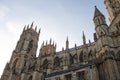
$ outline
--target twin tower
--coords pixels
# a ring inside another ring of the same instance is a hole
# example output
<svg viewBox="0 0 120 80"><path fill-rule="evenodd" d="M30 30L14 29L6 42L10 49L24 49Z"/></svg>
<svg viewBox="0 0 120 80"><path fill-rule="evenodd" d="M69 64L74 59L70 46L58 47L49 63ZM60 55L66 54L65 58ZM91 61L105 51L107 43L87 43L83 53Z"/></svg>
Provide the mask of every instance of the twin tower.
<svg viewBox="0 0 120 80"><path fill-rule="evenodd" d="M37 33L37 28L36 26L34 30L33 27L33 22L31 25L25 26L15 49L12 54L10 61L7 63L0 80L120 80L120 0L105 0L104 2L108 11L110 24L109 27L106 23L105 16L101 13L97 7L95 5L95 11L93 19L95 26L94 41L95 42L91 43L92 42L86 43L86 39L84 33L83 36L83 45L79 46L76 46L72 48L69 48L69 42L67 38L66 45L66 49L59 52L56 52L56 44L51 41L48 44L47 42L42 44L39 55L40 56L36 57L36 53L38 46L38 42L40 33L40 29Z"/></svg>

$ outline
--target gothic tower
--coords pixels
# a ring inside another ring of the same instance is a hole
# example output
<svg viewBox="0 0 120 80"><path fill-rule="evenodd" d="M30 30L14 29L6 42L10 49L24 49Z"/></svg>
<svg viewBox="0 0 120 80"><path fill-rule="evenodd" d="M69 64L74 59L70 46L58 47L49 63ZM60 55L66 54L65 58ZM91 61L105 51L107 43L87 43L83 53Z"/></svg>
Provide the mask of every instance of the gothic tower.
<svg viewBox="0 0 120 80"><path fill-rule="evenodd" d="M4 80L17 80L19 79L18 75L21 75L21 73L26 71L27 69L27 66L26 65L30 63L26 62L32 58L35 58L36 57L36 53L38 45L39 36L40 32L40 29L38 33L37 31L36 33L37 25L35 29L33 29L33 22L30 26L28 25L26 29L26 26L25 26L18 42L17 41L17 45L15 49L16 50L14 50L9 63L6 64L6 68L8 68L4 70L3 75L4 76L5 74L6 78L5 76ZM25 68L26 70L24 70ZM7 74L8 73L10 74Z"/></svg>
<svg viewBox="0 0 120 80"><path fill-rule="evenodd" d="M100 12L96 6L95 7L95 11L93 21L94 21L96 34L97 40L99 46L97 47L98 49L96 50L100 50L100 48L101 48L105 45L107 44L108 46L108 43L103 41L104 38L105 40L108 34L108 27L106 23L106 21L104 15Z"/></svg>
<svg viewBox="0 0 120 80"><path fill-rule="evenodd" d="M106 6L106 8L108 12L110 17L109 16L109 21L112 22L112 21L120 12L120 0L105 0L104 2Z"/></svg>

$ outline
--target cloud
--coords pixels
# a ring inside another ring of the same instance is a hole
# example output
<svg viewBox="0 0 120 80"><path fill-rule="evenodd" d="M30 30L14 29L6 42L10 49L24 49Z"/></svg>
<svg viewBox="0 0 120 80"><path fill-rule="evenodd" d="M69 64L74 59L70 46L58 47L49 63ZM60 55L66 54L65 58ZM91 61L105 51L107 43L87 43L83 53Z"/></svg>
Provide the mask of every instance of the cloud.
<svg viewBox="0 0 120 80"><path fill-rule="evenodd" d="M8 13L10 10L8 7L0 4L0 19L4 19L2 18L5 17Z"/></svg>
<svg viewBox="0 0 120 80"><path fill-rule="evenodd" d="M6 22L4 27L6 28L1 28L0 30L0 34L1 38L0 43L1 47L0 45L1 52L0 50L0 60L1 58L0 64L1 62L0 67L0 76L1 76L5 66L6 62L8 62L11 56L12 52L14 49L16 45L16 43L19 38L18 34L19 35L20 35L22 27L19 22L12 21Z"/></svg>
<svg viewBox="0 0 120 80"><path fill-rule="evenodd" d="M23 26L22 27L21 23L12 21L10 21L6 23L6 27L8 31L9 32L16 36L20 35L18 34L21 33Z"/></svg>

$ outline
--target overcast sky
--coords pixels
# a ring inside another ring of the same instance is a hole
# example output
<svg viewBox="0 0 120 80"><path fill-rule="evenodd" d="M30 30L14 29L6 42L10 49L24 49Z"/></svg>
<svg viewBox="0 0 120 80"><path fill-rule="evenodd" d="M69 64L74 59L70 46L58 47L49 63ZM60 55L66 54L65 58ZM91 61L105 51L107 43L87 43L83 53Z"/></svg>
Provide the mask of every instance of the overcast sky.
<svg viewBox="0 0 120 80"><path fill-rule="evenodd" d="M108 20L108 15L104 4L104 0L0 0L0 75L1 75L5 66L6 62L8 62L12 54L12 52L15 48L16 44L19 39L21 33L23 29L24 25L31 24L34 20L34 26L38 25L38 29L41 28L41 31L39 39L39 45L38 52L40 48L42 42L47 40L49 41L51 37L57 44L57 51L60 51L65 45L66 38L68 35L70 47L74 47L75 42L77 45L78 46L82 45L82 31L84 31L88 43L89 38L92 42L93 40L94 27L93 20L94 11L94 7L96 4L98 8L106 17L107 22Z"/></svg>

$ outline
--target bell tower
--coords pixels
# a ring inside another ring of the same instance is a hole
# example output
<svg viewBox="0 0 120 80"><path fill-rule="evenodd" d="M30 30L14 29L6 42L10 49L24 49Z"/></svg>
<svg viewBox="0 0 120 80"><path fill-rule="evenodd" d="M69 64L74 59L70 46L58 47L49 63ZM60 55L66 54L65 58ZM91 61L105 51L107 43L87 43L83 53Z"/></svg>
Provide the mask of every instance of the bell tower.
<svg viewBox="0 0 120 80"><path fill-rule="evenodd" d="M9 76L5 78L7 78L7 80L18 80L14 78L20 78L16 76L18 75L22 75L20 74L25 71L24 69L28 70L27 69L27 66L29 65L26 65L30 59L32 59L36 57L36 53L38 45L39 36L40 32L40 29L37 33L37 25L34 30L33 28L33 22L30 26L28 25L26 29L26 25L24 28L19 40L18 39L17 45L15 49L12 54L10 61L10 62L5 66L9 68L7 71L6 69L4 70L10 73L10 75L8 74L9 75L5 74L5 75Z"/></svg>
<svg viewBox="0 0 120 80"><path fill-rule="evenodd" d="M109 21L112 22L112 21L120 12L120 0L105 0L104 3L109 14Z"/></svg>
<svg viewBox="0 0 120 80"><path fill-rule="evenodd" d="M26 25L24 28L19 40L16 47L14 51L17 52L14 54L25 54L30 55L35 57L36 56L37 46L38 48L38 43L40 31L40 29L38 33L37 31L36 33L37 25L34 30L33 28L33 22L30 26L28 25L26 29Z"/></svg>

